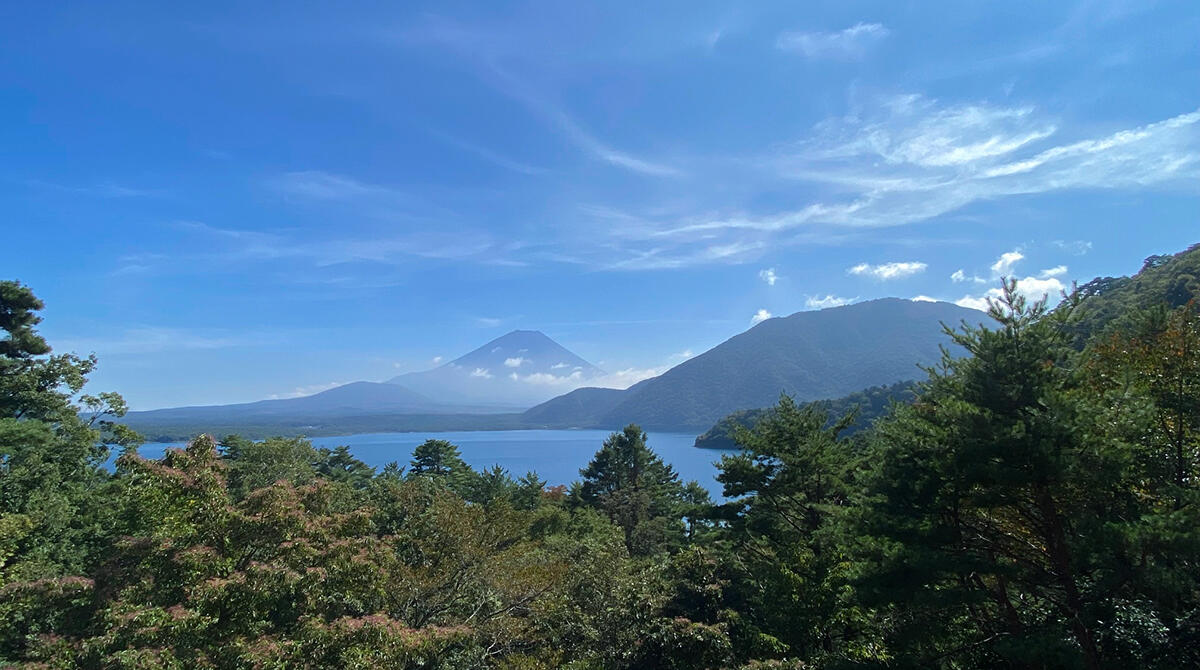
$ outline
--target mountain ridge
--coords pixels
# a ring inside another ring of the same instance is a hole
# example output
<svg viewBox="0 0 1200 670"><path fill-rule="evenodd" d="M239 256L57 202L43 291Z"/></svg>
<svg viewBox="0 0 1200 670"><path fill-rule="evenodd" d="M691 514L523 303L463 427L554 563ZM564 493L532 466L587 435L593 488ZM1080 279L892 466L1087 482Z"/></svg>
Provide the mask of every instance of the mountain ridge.
<svg viewBox="0 0 1200 670"><path fill-rule="evenodd" d="M840 397L871 386L881 386L921 377L920 365L932 364L941 358L941 346L950 342L942 330L942 323L984 318L981 312L942 302L919 302L898 298L886 298L821 310L809 311L768 319L654 378L642 382L617 395L589 392L593 402L602 401L607 408L586 407L573 416L569 411L585 397L579 394L569 402L560 397L526 411L523 416L547 425L590 427L632 424L655 429L705 429L734 411L770 406L784 392L802 402ZM891 329L890 337L881 337L882 331Z"/></svg>
<svg viewBox="0 0 1200 670"><path fill-rule="evenodd" d="M537 330L515 330L494 339L458 358L428 370L406 373L389 379L386 383L400 385L428 396L438 402L450 404L477 404L484 401L494 405L497 398L505 398L507 405L524 409L555 396L564 388L573 388L604 375L602 370Z"/></svg>

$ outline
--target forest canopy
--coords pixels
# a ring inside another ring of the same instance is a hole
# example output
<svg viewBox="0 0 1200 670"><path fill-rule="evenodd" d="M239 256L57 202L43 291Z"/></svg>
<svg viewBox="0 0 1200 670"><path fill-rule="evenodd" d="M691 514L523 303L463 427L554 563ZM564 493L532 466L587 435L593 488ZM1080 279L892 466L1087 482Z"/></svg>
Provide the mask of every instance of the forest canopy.
<svg viewBox="0 0 1200 670"><path fill-rule="evenodd" d="M948 331L967 356L947 356L910 392L912 401L876 407L871 425L855 425L855 408L795 402L786 396L754 421L727 427L740 450L718 464L724 497L714 502L697 482L683 482L634 424L612 434L571 484L467 465L451 442L429 440L407 462L370 468L345 448L318 449L305 439L199 435L156 460L138 455L138 436L118 423L125 405L117 393L82 394L96 359L55 353L37 331L42 303L19 282L0 283L0 664L71 668L866 668L1179 668L1200 666L1200 324L1193 250L1177 256L1152 258L1137 279L1090 282L1055 308L1027 301L1007 282L984 327L962 325Z"/></svg>

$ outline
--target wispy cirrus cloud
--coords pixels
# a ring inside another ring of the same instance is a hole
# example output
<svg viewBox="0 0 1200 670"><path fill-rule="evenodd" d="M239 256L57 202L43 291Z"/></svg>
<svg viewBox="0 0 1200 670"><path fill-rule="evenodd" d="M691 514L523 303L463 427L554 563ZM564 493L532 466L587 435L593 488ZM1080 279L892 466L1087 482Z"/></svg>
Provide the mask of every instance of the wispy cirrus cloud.
<svg viewBox="0 0 1200 670"><path fill-rule="evenodd" d="M508 67L501 65L502 56L529 45L514 44L512 36L499 31L480 29L462 25L442 17L427 16L423 26L401 34L401 39L412 44L433 45L449 50L471 64L474 74L495 90L517 102L578 148L595 159L637 174L656 177L678 177L684 174L683 170L667 163L646 158L615 147L592 134L550 95L535 87Z"/></svg>
<svg viewBox="0 0 1200 670"><path fill-rule="evenodd" d="M370 195L396 194L396 191L365 183L350 177L317 170L285 172L269 180L269 185L285 194L311 199L326 200L345 200Z"/></svg>
<svg viewBox="0 0 1200 670"><path fill-rule="evenodd" d="M375 235L365 232L347 233L289 229L254 230L222 227L196 221L176 221L171 226L183 236L184 243L175 253L166 250L123 256L113 274L126 275L165 273L210 272L217 268L236 269L250 263L298 263L311 268L324 269L357 264L372 264L402 267L414 259L438 261L465 261L499 265L507 263L522 264L511 256L523 246L519 242L498 239L490 234L469 229L445 231L419 229L404 233L385 232ZM352 279L342 276L330 276L323 279L306 275L292 280L299 283L353 284ZM377 279L373 285L391 286L392 282L380 284Z"/></svg>
<svg viewBox="0 0 1200 670"><path fill-rule="evenodd" d="M146 325L129 328L116 333L93 337L57 338L55 345L55 351L74 352L82 354L94 352L101 356L128 355L141 355L152 353L223 349L267 345L278 341L278 335L214 329L197 329Z"/></svg>
<svg viewBox="0 0 1200 670"><path fill-rule="evenodd" d="M624 262L662 268L753 261L766 249L785 245L819 243L858 231L916 223L948 215L975 203L1025 195L1088 189L1134 191L1151 187L1200 193L1200 110L1089 139L1047 145L1052 138L1070 133L1033 106L999 106L986 103L948 105L916 94L883 98L852 116L827 120L816 126L810 136L753 161L763 190L797 184L814 197L793 207L763 213L749 208L725 212L683 213L672 217L650 214L607 215L615 248L632 250ZM1087 243L1070 243L1077 253L1087 250Z"/></svg>
<svg viewBox="0 0 1200 670"><path fill-rule="evenodd" d="M542 168L532 166L517 160L510 158L479 144L471 142L450 134L435 130L430 132L436 137L453 147L476 156L487 162L512 171L527 175L538 175L543 174L547 171Z"/></svg>
<svg viewBox="0 0 1200 670"><path fill-rule="evenodd" d="M158 189L134 187L107 181L86 185L74 185L62 184L33 179L29 179L24 182L31 187L48 190L79 195L113 199L157 197L166 195L166 191Z"/></svg>
<svg viewBox="0 0 1200 670"><path fill-rule="evenodd" d="M798 52L809 58L822 58L846 60L854 60L863 58L870 48L888 36L891 32L880 23L865 23L861 22L842 30L826 32L820 31L797 31L785 32L777 38L776 45L780 50Z"/></svg>
<svg viewBox="0 0 1200 670"><path fill-rule="evenodd" d="M644 175L658 177L675 177L683 175L683 171L674 166L644 158L613 147L588 132L570 115L544 95L539 93L519 78L491 62L486 68L486 77L498 90L521 103L533 113L550 123L559 133L578 147L595 158L615 166Z"/></svg>

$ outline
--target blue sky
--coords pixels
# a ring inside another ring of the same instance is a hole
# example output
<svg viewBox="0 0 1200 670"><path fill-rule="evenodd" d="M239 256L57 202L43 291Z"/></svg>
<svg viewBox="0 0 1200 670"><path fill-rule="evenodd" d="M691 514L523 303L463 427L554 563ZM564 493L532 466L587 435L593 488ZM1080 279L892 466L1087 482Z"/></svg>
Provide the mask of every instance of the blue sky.
<svg viewBox="0 0 1200 670"><path fill-rule="evenodd" d="M379 380L459 355L514 328L539 329L627 383L715 345L762 317L883 296L928 297L977 305L1002 274L1020 277L1029 293L1139 269L1142 258L1200 242L1200 12L1194 2L692 3L303 3L17 3L0 10L0 202L4 231L0 275L29 283L48 305L44 330L59 350L95 351L102 359L93 387L123 392L135 408L243 401L309 392L352 379Z"/></svg>

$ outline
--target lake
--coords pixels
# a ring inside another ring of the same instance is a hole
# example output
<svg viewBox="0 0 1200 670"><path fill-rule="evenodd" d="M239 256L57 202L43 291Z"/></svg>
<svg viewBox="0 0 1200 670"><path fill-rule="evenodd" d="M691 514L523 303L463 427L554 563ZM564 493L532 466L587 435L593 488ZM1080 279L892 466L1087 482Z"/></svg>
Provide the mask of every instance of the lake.
<svg viewBox="0 0 1200 670"><path fill-rule="evenodd" d="M348 446L355 457L378 468L394 460L407 467L414 447L428 439L446 440L458 446L464 460L477 470L499 464L516 477L532 470L551 485L566 484L579 479L579 469L584 468L611 432L601 430L514 430L510 431L484 431L385 433L310 438L314 446L331 448L342 445ZM648 445L678 472L683 481L696 480L715 496L720 496L721 486L714 478L717 471L714 464L725 451L694 448L695 434L653 432L648 434ZM138 452L148 458L159 458L167 447L183 447L182 443L151 443L143 446Z"/></svg>

